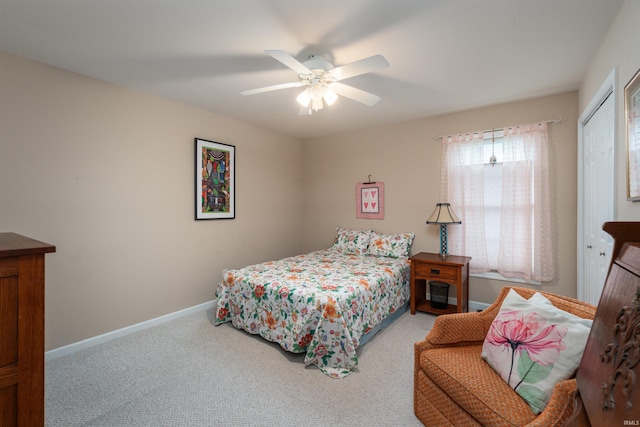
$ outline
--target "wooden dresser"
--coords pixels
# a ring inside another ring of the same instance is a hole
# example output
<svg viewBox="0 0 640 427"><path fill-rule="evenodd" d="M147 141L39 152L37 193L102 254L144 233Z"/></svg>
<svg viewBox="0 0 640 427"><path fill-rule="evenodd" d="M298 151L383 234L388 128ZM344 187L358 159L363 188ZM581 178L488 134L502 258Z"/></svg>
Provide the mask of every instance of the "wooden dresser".
<svg viewBox="0 0 640 427"><path fill-rule="evenodd" d="M44 258L45 253L55 252L55 246L28 238L14 233L0 233L0 426L19 426L32 427L44 425L44 284L45 277Z"/></svg>
<svg viewBox="0 0 640 427"><path fill-rule="evenodd" d="M614 238L614 245L610 267L581 363L576 374L578 390L574 406L576 409L572 418L567 421L564 427L591 426L640 426L640 222L609 222L604 224L603 229Z"/></svg>

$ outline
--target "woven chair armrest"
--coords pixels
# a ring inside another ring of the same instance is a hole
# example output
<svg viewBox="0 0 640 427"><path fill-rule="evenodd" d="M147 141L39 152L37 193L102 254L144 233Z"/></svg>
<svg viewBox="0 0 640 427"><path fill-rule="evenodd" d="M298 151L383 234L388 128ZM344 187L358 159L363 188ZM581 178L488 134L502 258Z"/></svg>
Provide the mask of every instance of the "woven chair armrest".
<svg viewBox="0 0 640 427"><path fill-rule="evenodd" d="M439 316L434 323L434 326L424 339L435 346L445 346L466 343L470 344L472 343L483 342L493 320L493 316L488 316L482 312L473 312L469 313L459 313Z"/></svg>
<svg viewBox="0 0 640 427"><path fill-rule="evenodd" d="M436 346L459 345L464 343L471 344L482 343L492 323L499 311L503 301L509 291L510 287L504 287L501 291L497 298L489 307L484 310L479 312L457 313L438 316L435 321L433 327L426 336L425 340Z"/></svg>
<svg viewBox="0 0 640 427"><path fill-rule="evenodd" d="M528 427L558 427L563 425L574 412L574 398L577 385L575 378L559 381L556 385L548 402L545 408L534 421L526 425Z"/></svg>

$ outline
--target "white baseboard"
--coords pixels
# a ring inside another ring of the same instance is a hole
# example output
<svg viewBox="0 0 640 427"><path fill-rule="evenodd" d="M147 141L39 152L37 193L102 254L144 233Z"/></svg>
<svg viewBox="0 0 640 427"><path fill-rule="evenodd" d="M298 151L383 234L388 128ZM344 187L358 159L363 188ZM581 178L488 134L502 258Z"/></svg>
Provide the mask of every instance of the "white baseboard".
<svg viewBox="0 0 640 427"><path fill-rule="evenodd" d="M483 303L475 301L470 300L469 303L468 311L470 312L477 311L481 311L489 307L491 305L489 304ZM449 305L457 306L457 298L451 297L449 297L447 301ZM426 299L430 299L430 295L428 292L426 295Z"/></svg>
<svg viewBox="0 0 640 427"><path fill-rule="evenodd" d="M492 304L488 304L474 301L469 301L469 311L482 311L489 307Z"/></svg>
<svg viewBox="0 0 640 427"><path fill-rule="evenodd" d="M84 349L103 343L170 321L196 312L209 310L214 307L214 300L201 304L139 323L97 336L90 338L45 352L45 361L68 355L78 351Z"/></svg>
<svg viewBox="0 0 640 427"><path fill-rule="evenodd" d="M45 361L51 360L74 353L75 352L125 336L184 316L201 311L205 311L214 308L215 301L211 301L181 310L136 324L110 332L90 338L45 352ZM469 301L469 311L473 311L484 310L490 305L474 301ZM456 305L457 303L456 298L449 298L449 304Z"/></svg>

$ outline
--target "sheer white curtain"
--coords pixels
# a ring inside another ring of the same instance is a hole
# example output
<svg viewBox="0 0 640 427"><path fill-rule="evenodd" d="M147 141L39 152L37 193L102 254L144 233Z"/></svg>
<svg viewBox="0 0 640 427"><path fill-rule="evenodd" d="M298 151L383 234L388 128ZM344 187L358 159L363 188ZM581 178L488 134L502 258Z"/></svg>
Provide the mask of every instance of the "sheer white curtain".
<svg viewBox="0 0 640 427"><path fill-rule="evenodd" d="M502 165L502 189L495 189L502 192L499 230L500 230L497 270L503 277L540 281L550 281L554 278L553 249L551 234L551 221L547 124L544 122L530 125L522 125L504 130L502 159L497 159ZM450 253L461 254L473 257L470 266L471 272L480 273L490 271L487 255L487 242L485 230L484 164L489 160L483 158L483 132L443 138L442 197L450 202L454 210L462 220L462 224L449 226L449 241Z"/></svg>
<svg viewBox="0 0 640 427"><path fill-rule="evenodd" d="M500 252L497 272L506 277L521 278L526 280L549 281L554 278L553 249L551 234L551 220L547 122L522 126L505 129L503 148L503 175Z"/></svg>
<svg viewBox="0 0 640 427"><path fill-rule="evenodd" d="M453 136L443 138L442 191L442 201L449 202L453 210L462 219L462 224L452 224L448 226L448 243L449 253L463 255L472 257L469 267L471 272L485 272L489 270L485 230L484 199L484 184L483 133L470 134Z"/></svg>

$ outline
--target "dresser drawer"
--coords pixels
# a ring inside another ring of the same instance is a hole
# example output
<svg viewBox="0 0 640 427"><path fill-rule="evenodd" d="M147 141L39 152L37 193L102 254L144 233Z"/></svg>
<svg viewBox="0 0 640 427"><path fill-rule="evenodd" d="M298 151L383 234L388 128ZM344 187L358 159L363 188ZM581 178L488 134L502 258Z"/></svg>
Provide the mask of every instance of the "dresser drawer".
<svg viewBox="0 0 640 427"><path fill-rule="evenodd" d="M443 279L456 280L458 277L458 273L460 268L455 266L437 265L419 262L416 262L414 267L416 276L417 278L434 279Z"/></svg>

